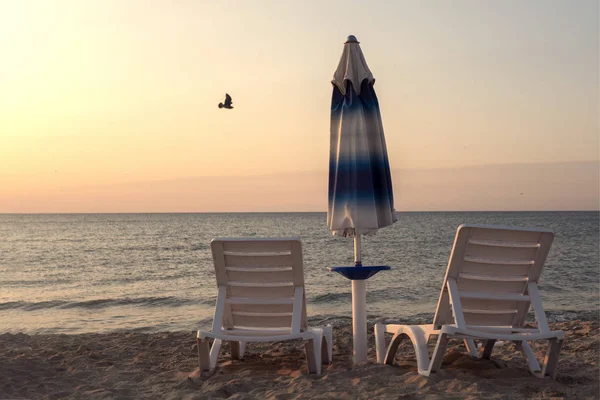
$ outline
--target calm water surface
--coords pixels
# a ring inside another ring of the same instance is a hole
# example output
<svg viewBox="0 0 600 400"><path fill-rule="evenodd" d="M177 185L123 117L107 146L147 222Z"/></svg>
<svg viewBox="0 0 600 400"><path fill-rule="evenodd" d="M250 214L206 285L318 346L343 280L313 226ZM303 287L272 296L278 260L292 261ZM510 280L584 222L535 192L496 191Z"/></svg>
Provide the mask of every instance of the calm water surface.
<svg viewBox="0 0 600 400"><path fill-rule="evenodd" d="M327 228L325 213L238 213L234 214L142 214L0 215L0 332L51 333L103 332L123 329L144 331L189 330L211 326L216 289L209 243L214 237L264 237L299 236L303 241L309 315L313 321L345 319L351 317L350 283L338 275L326 272L326 266L352 265L353 244L351 239L333 237ZM436 213L399 213L399 222L364 240L363 263L390 265L393 270L379 274L369 280L367 297L369 318L391 317L401 321L420 321L430 318L434 310L456 229L462 223L495 224L553 229L556 237L541 278L541 291L545 307L551 319L597 318L600 305L599 294L599 212L486 212L478 213L440 212Z"/></svg>

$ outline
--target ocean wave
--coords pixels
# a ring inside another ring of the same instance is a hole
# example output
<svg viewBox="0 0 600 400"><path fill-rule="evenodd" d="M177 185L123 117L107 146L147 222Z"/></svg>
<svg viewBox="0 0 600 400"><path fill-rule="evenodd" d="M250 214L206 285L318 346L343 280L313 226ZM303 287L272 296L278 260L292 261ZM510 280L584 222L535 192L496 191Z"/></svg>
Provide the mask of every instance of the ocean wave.
<svg viewBox="0 0 600 400"><path fill-rule="evenodd" d="M37 286L41 285L46 286L50 284L64 284L73 282L73 279L67 279L61 278L63 279L59 279L51 280L53 279L35 280L12 280L0 281L0 286L12 286L16 287L31 286Z"/></svg>
<svg viewBox="0 0 600 400"><path fill-rule="evenodd" d="M344 301L351 302L351 293L328 293L324 294L318 295L310 299L311 302L318 303L323 303L340 302Z"/></svg>
<svg viewBox="0 0 600 400"><path fill-rule="evenodd" d="M551 322L565 322L577 320L584 321L593 321L600 322L600 315L597 310L547 310L545 311L547 319ZM532 318L529 314L528 319L534 319L534 317Z"/></svg>
<svg viewBox="0 0 600 400"><path fill-rule="evenodd" d="M374 324L375 323L382 322L390 324L404 324L409 325L424 324L428 324L432 323L435 314L427 312L428 313L418 313L407 316L402 317L392 316L380 317L382 316L372 316L369 321Z"/></svg>
<svg viewBox="0 0 600 400"><path fill-rule="evenodd" d="M104 279L96 281L94 281L94 285L99 286L111 286L117 284L124 284L144 282L159 281L168 281L182 279L193 279L197 277L197 271L180 271L173 274L160 276L154 275L140 275L130 276L116 277L108 279Z"/></svg>
<svg viewBox="0 0 600 400"><path fill-rule="evenodd" d="M542 284L538 286L541 291L550 292L561 292L566 290L558 286L550 284Z"/></svg>
<svg viewBox="0 0 600 400"><path fill-rule="evenodd" d="M208 245L204 244L186 244L184 245L180 244L168 246L160 245L139 245L127 246L120 248L120 250L127 251L185 251L190 250L195 251L208 249Z"/></svg>
<svg viewBox="0 0 600 400"><path fill-rule="evenodd" d="M182 298L173 296L165 297L152 297L130 298L108 299L97 299L84 301L74 302L59 300L50 301L32 302L20 301L0 303L0 310L19 309L25 311L31 311L43 309L75 309L79 308L88 309L99 309L116 306L125 306L130 305L144 307L177 307L194 304L203 305L214 305L214 299L202 299L204 300Z"/></svg>
<svg viewBox="0 0 600 400"><path fill-rule="evenodd" d="M40 309L47 309L59 307L63 305L68 304L68 302L56 300L56 301L29 302L23 301L8 302L4 303L0 303L0 310L21 309L27 311L32 311Z"/></svg>
<svg viewBox="0 0 600 400"><path fill-rule="evenodd" d="M393 293L393 298L405 301L415 301L419 299L417 295L407 292L402 292L398 293L389 289L377 289L375 290L367 291L367 302L389 301L391 293ZM349 292L344 292L340 293L328 293L315 296L309 299L312 302L316 304L340 302L351 302L352 294Z"/></svg>

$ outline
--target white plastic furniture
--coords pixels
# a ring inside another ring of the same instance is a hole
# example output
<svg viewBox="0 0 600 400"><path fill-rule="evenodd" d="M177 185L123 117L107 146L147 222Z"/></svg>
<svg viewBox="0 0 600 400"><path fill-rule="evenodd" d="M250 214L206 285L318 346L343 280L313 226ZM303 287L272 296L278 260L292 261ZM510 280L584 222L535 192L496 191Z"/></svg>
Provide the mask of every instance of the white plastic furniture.
<svg viewBox="0 0 600 400"><path fill-rule="evenodd" d="M243 238L242 239L216 239L211 242L218 292L212 328L210 332L198 331L197 337L200 369L201 373L215 368L222 341L230 341L232 359L239 359L243 357L246 342L267 342L297 339L304 339L308 372L320 374L322 362L330 363L332 359L332 330L330 325L323 328L308 328L307 323L301 240L297 238L273 239ZM209 339L214 340L209 350Z"/></svg>
<svg viewBox="0 0 600 400"><path fill-rule="evenodd" d="M481 357L489 359L496 341L513 341L522 352L532 374L541 378L548 375L555 380L559 356L564 336L563 331L550 331L540 297L537 284L554 236L550 230L481 225L461 225L457 231L433 323L429 325L418 325L376 324L375 329L377 359L378 363L393 364L395 355L402 340L408 337L414 346L419 374L429 376L441 367L449 337L462 338L470 354L474 357L478 355L474 340L482 340ZM548 340L548 351L541 367L527 341ZM524 328L525 320L531 306L535 315L537 328ZM428 350L428 343L432 336L438 337L430 360ZM386 352L385 332L393 335Z"/></svg>

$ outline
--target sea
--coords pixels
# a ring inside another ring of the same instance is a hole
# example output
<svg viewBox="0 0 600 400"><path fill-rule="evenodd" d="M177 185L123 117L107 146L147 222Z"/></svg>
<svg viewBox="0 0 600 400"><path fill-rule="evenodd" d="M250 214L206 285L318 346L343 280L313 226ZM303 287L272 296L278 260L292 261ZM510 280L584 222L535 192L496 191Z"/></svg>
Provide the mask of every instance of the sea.
<svg viewBox="0 0 600 400"><path fill-rule="evenodd" d="M326 213L174 213L167 214L0 214L0 333L57 334L126 331L149 332L205 329L211 327L217 291L210 249L210 240L220 237L298 237L302 239L309 323L348 323L351 319L351 283L340 275L328 272L328 266L353 265L353 242L351 238L334 237L326 226ZM398 222L363 239L363 264L368 265L388 265L392 270L380 272L367 282L367 314L370 322L384 318L397 322L420 323L430 320L433 315L456 230L462 223L495 224L508 226L549 228L555 232L555 239L540 279L540 292L550 321L581 320L598 320L600 306L600 263L599 212L415 212L398 214Z"/></svg>

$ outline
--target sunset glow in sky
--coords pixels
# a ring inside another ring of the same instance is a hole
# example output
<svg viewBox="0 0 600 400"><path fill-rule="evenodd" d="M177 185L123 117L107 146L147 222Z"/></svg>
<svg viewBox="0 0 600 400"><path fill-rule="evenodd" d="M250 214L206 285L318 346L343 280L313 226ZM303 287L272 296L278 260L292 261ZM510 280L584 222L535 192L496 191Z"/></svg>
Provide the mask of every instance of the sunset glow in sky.
<svg viewBox="0 0 600 400"><path fill-rule="evenodd" d="M325 184L328 164L331 79L348 34L356 35L376 80L392 170L456 169L456 186L468 189L468 180L461 180L461 167L469 166L599 161L599 14L597 0L484 1L474 0L442 1L257 1L25 0L0 3L0 212L226 211L280 210L285 197L265 196L259 207L231 204L226 207L191 201L161 201L161 193L149 191L143 203L132 203L130 188L144 182L179 182L182 190L199 197L223 196L222 183L196 185L187 178L232 177L263 176L282 192L296 193L294 179L269 181L270 175L323 172ZM326 211L326 187L323 183L323 207L315 205L313 192L294 194L292 210ZM598 198L598 188L590 184L596 173L593 166L581 185L568 189L590 199ZM524 204L518 197L507 204L510 209L535 208L535 197ZM235 110L221 110L217 106L227 92L232 95ZM574 195L559 203L565 210L582 207ZM457 209L457 202L440 203L433 208ZM252 185L235 196L255 196ZM474 200L461 209L484 207Z"/></svg>

